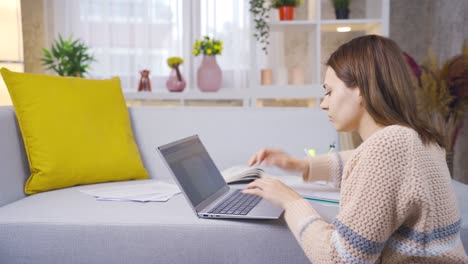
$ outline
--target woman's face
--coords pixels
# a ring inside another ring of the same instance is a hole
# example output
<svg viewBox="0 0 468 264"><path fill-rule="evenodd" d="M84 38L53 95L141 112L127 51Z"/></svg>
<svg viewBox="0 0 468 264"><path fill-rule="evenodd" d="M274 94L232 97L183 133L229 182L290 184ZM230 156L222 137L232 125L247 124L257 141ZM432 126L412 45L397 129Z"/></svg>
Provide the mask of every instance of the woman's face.
<svg viewBox="0 0 468 264"><path fill-rule="evenodd" d="M337 76L335 72L331 67L327 67L326 74L325 72L324 89L326 90L326 94L320 106L323 110L327 111L329 119L333 124L336 130L341 131L353 131L357 129L364 110L362 104L362 100L359 89L358 87L354 87L348 88Z"/></svg>

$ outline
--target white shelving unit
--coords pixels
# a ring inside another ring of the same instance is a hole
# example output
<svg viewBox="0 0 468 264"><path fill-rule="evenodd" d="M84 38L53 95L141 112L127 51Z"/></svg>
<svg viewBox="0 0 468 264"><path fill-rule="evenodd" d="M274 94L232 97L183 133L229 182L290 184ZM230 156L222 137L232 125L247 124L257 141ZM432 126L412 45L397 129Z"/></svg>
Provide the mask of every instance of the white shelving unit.
<svg viewBox="0 0 468 264"><path fill-rule="evenodd" d="M260 46L252 36L250 40L252 54L249 87L245 89L223 89L214 93L204 93L194 89L188 89L181 93L158 92L148 93L126 93L126 99L132 101L142 101L146 100L161 101L171 101L173 105L185 106L194 101L207 102L237 102L239 106L250 107L262 106L261 100L308 100L313 99L319 102L323 95L321 84L325 69L324 63L331 53L341 44L355 37L370 34L389 36L389 0L353 0L350 7L350 19L334 20L334 10L330 0L306 0L296 11L296 20L290 21L279 21L275 17L277 10L272 8L270 27L270 45L268 46L269 54L264 56ZM261 68L270 68L273 72L273 85L260 85L260 72ZM292 84L288 79L288 73L294 68L304 72L304 82L299 84ZM337 27L350 27L350 32L337 32ZM319 103L314 103L313 107L318 107ZM253 21L251 27L254 31Z"/></svg>

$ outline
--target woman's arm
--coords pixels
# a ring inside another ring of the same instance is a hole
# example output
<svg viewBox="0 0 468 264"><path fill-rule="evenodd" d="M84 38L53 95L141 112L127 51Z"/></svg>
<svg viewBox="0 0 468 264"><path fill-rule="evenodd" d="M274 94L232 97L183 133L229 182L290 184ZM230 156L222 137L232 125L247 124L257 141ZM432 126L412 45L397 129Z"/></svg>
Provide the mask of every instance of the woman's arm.
<svg viewBox="0 0 468 264"><path fill-rule="evenodd" d="M341 186L341 180L344 166L354 152L354 150L346 150L348 151L335 152L315 157L308 157L306 161L308 165L305 170L303 174L303 181L322 181L333 182L334 186L338 188Z"/></svg>
<svg viewBox="0 0 468 264"><path fill-rule="evenodd" d="M384 247L391 236L404 221L410 210L414 185L411 172L410 152L404 142L385 142L371 146L373 151L365 151L353 160L352 168L348 168L350 173L346 177L346 188L341 190L340 211L334 222L330 224L324 221L307 200L302 199L290 200L283 204L286 222L303 248L306 254L313 263L373 263L379 258Z"/></svg>

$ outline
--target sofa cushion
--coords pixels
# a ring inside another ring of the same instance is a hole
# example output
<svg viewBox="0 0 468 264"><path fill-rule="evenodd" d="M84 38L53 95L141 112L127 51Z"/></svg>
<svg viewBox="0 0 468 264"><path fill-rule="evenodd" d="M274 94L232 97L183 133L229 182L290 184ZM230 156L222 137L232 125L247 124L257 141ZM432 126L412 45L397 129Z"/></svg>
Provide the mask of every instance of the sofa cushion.
<svg viewBox="0 0 468 264"><path fill-rule="evenodd" d="M164 263L308 263L305 255L282 219L276 220L240 220L198 219L182 195L176 195L167 202L159 203L154 202L148 203L96 201L95 198L78 191L83 188L95 188L99 186L112 186L129 184L126 181L87 186L80 186L36 194L0 208L0 263Z"/></svg>
<svg viewBox="0 0 468 264"><path fill-rule="evenodd" d="M143 166L138 149L134 140L127 109L120 86L119 78L114 78L110 80L91 80L76 78L16 73L3 68L1 72L10 93L14 105L29 161L31 174L25 186L25 192L29 194L77 185L101 182L148 178L148 174Z"/></svg>

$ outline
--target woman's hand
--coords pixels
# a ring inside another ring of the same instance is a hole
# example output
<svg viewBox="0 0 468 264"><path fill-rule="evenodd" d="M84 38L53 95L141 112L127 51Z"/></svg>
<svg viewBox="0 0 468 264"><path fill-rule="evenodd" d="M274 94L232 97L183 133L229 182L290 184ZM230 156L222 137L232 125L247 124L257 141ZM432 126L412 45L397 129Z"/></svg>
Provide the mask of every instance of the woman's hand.
<svg viewBox="0 0 468 264"><path fill-rule="evenodd" d="M270 149L266 148L256 152L251 158L248 163L249 167L255 164L259 164L263 163L267 165L277 166L278 167L285 170L299 172L303 173L308 170L308 165L307 160L303 160L299 159L293 157L281 150L277 149Z"/></svg>
<svg viewBox="0 0 468 264"><path fill-rule="evenodd" d="M303 199L301 196L289 187L279 180L270 178L262 178L254 181L247 185L246 189L242 190L243 193L248 194L257 195L284 209L286 204L291 201L294 201L299 199Z"/></svg>

